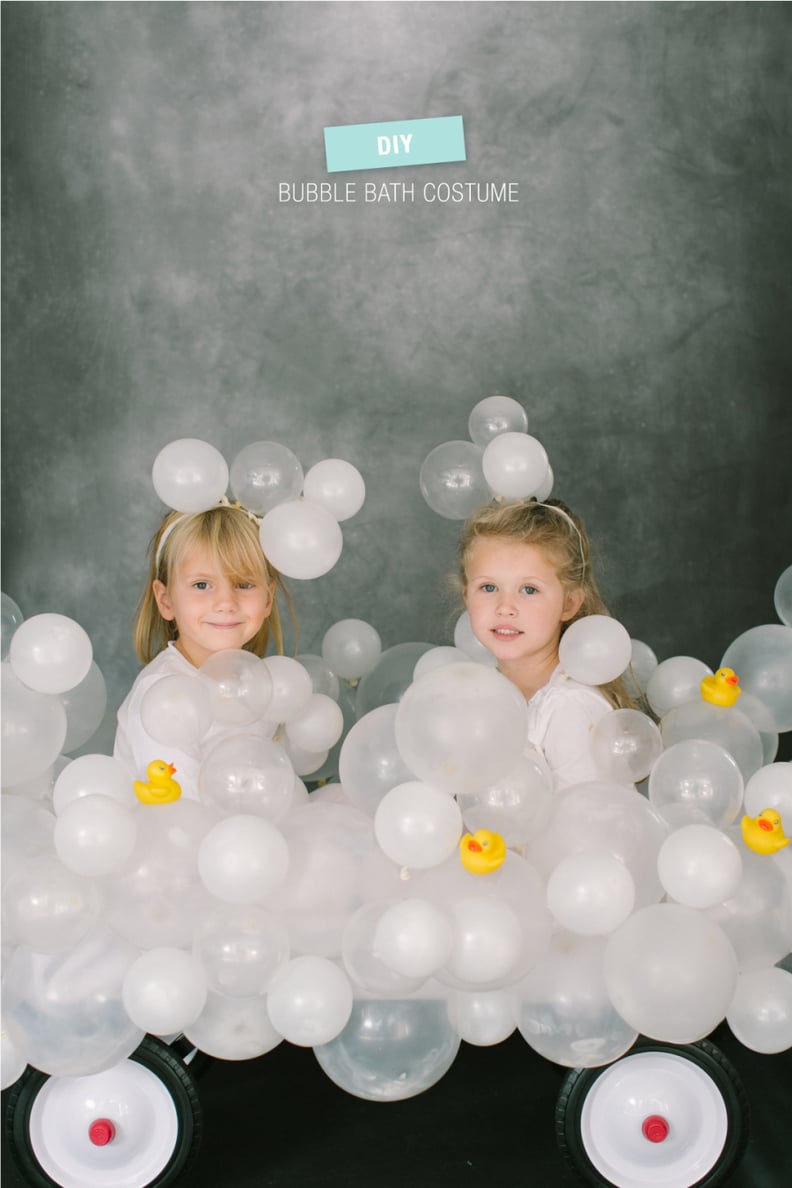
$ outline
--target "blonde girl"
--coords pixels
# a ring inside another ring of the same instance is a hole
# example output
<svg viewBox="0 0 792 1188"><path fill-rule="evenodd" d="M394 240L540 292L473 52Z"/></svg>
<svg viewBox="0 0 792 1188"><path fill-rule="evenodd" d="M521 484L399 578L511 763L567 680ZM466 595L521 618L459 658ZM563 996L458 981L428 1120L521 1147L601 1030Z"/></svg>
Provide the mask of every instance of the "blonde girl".
<svg viewBox="0 0 792 1188"><path fill-rule="evenodd" d="M603 687L586 686L568 677L559 665L559 642L569 624L586 615L607 613L592 571L589 542L582 521L559 500L530 500L484 506L466 525L460 543L459 556L462 591L474 635L497 659L498 669L520 689L528 703L528 742L543 754L554 773L557 788L598 778L589 744L591 730L610 709L631 705L620 680Z"/></svg>

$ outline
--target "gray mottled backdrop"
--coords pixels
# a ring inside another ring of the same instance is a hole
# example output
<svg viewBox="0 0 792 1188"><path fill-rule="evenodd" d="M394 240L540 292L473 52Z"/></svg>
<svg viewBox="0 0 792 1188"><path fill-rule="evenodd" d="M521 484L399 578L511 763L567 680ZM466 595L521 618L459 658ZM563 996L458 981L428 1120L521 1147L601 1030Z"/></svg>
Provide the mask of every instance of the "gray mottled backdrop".
<svg viewBox="0 0 792 1188"><path fill-rule="evenodd" d="M715 665L735 634L773 619L772 586L790 560L790 264L790 5L730 3L121 3L4 4L4 588L28 615L51 609L77 618L89 631L115 707L136 674L130 626L144 573L145 546L163 511L148 477L156 451L176 437L204 437L231 459L246 443L267 438L288 445L305 465L337 455L358 466L369 485L366 507L346 525L343 559L326 578L293 586L301 619L301 650L317 650L325 629L340 617L361 617L376 625L386 646L415 638L447 643L450 619L442 576L452 567L457 525L430 512L417 488L420 463L435 444L467 435L467 415L478 400L497 391L521 400L554 465L557 492L585 515L606 564L604 582L614 613L662 657L687 652ZM290 205L278 203L279 181L325 181L323 126L458 114L464 117L468 162L345 176L341 179L518 181L517 205Z"/></svg>

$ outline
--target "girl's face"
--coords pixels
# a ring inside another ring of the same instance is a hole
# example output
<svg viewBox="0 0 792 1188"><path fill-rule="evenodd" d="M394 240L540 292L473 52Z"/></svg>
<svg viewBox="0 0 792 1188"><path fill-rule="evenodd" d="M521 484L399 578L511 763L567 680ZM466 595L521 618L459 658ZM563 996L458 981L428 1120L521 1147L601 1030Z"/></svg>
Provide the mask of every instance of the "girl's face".
<svg viewBox="0 0 792 1188"><path fill-rule="evenodd" d="M471 547L466 574L465 601L475 637L504 665L528 659L540 661L556 660L562 623L572 618L579 608L583 598L582 590L567 592L559 579L556 569L541 549L536 546L495 537L479 537Z"/></svg>
<svg viewBox="0 0 792 1188"><path fill-rule="evenodd" d="M153 592L160 612L164 619L175 622L178 630L177 649L197 668L210 656L223 650L240 649L257 634L272 609L273 591L265 581L235 582L220 570L206 546L189 550L176 568L172 579L167 587L160 581L154 581Z"/></svg>

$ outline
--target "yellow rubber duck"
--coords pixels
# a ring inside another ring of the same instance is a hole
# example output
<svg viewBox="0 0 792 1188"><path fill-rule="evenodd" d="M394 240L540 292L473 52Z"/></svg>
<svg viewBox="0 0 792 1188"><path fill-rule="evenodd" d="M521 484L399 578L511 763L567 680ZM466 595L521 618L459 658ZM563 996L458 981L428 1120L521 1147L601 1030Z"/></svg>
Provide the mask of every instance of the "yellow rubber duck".
<svg viewBox="0 0 792 1188"><path fill-rule="evenodd" d="M743 840L748 847L758 853L767 855L775 853L789 844L790 840L784 833L781 816L775 809L765 809L759 813L755 819L746 815L741 818L741 825Z"/></svg>
<svg viewBox="0 0 792 1188"><path fill-rule="evenodd" d="M147 768L148 783L141 781L134 781L134 793L143 804L163 804L172 802L181 797L181 788L178 782L172 778L176 771L174 765L161 760L153 760Z"/></svg>
<svg viewBox="0 0 792 1188"><path fill-rule="evenodd" d="M703 678L700 687L702 697L713 704L723 707L729 707L734 706L742 693L738 683L739 679L731 668L721 668L713 675L709 675Z"/></svg>
<svg viewBox="0 0 792 1188"><path fill-rule="evenodd" d="M479 829L473 835L466 833L462 838L459 845L460 859L465 869L474 874L486 874L492 872L502 865L506 857L507 851L503 836L485 829Z"/></svg>

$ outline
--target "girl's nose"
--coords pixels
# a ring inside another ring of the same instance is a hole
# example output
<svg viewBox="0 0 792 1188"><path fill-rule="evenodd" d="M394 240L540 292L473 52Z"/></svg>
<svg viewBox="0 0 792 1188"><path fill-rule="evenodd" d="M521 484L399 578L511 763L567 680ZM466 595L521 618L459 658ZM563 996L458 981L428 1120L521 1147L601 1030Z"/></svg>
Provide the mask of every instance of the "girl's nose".
<svg viewBox="0 0 792 1188"><path fill-rule="evenodd" d="M497 609L497 613L502 616L509 617L513 617L516 613L516 609L513 601L507 596L503 596L499 601Z"/></svg>
<svg viewBox="0 0 792 1188"><path fill-rule="evenodd" d="M223 605L230 605L236 603L237 593L237 588L233 583L223 582L217 585L216 596L216 603Z"/></svg>

